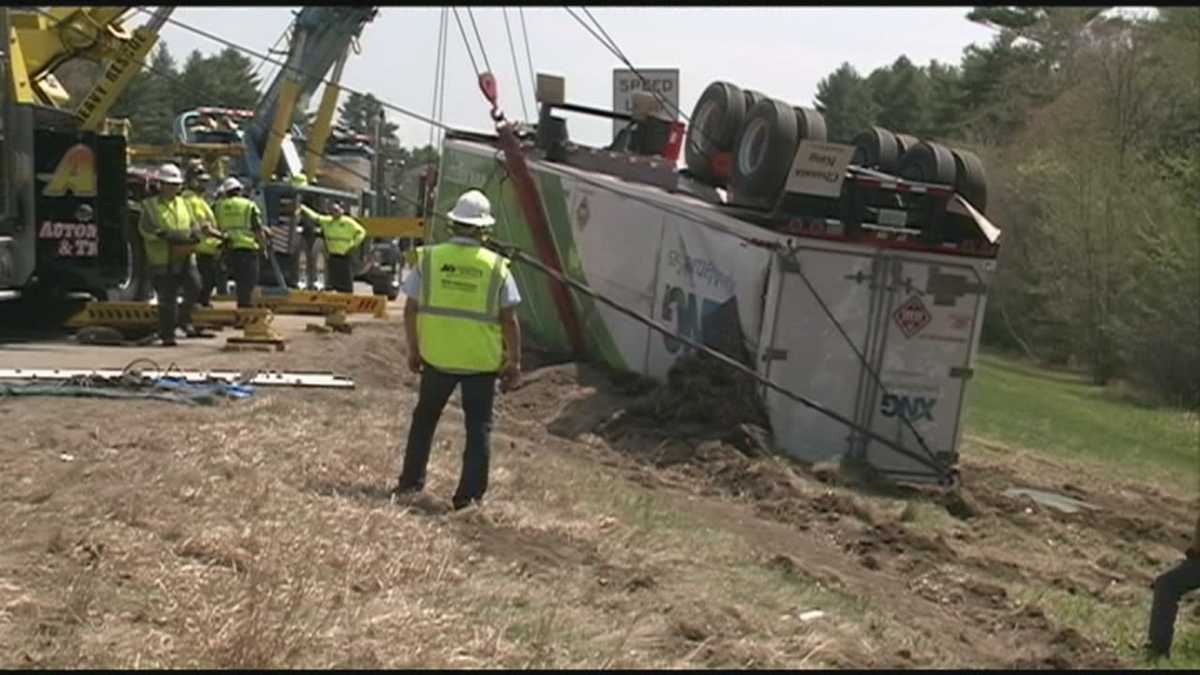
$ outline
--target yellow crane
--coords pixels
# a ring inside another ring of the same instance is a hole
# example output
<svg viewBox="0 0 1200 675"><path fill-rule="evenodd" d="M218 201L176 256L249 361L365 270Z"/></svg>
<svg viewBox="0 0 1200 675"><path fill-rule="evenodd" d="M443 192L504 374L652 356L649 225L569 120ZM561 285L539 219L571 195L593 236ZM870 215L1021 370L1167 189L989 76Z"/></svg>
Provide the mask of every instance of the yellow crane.
<svg viewBox="0 0 1200 675"><path fill-rule="evenodd" d="M96 7L52 7L47 10L9 10L9 68L13 102L42 105L62 109L70 109L80 120L80 130L99 131L103 129L107 114L141 66L142 62L157 42L159 32L175 7L159 7L147 22L131 31L122 22L134 7L100 6ZM83 58L103 65L103 71L76 105L54 74L59 67L77 58Z"/></svg>

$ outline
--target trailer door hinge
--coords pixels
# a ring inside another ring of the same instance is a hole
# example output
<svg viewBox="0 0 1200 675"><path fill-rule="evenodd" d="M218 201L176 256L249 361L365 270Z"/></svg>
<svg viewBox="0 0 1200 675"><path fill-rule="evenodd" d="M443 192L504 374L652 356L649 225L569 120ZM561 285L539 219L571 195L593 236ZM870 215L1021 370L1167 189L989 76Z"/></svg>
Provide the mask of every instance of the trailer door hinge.
<svg viewBox="0 0 1200 675"><path fill-rule="evenodd" d="M780 361L787 360L788 356L788 350L783 350L770 348L765 351L762 357L763 362L772 361Z"/></svg>
<svg viewBox="0 0 1200 675"><path fill-rule="evenodd" d="M949 376L952 378L967 380L972 379L974 371L972 368L958 367L951 367Z"/></svg>

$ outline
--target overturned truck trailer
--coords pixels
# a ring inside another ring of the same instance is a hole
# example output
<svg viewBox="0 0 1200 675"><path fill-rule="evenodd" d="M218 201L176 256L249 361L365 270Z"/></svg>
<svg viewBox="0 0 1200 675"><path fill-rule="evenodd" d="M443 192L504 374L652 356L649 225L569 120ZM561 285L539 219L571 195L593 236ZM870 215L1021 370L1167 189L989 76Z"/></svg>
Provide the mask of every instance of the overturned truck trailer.
<svg viewBox="0 0 1200 675"><path fill-rule="evenodd" d="M572 145L558 148L554 162L536 147L529 147L529 166L539 190L560 267L567 276L638 312L740 360L776 384L819 403L854 423L849 426L763 387L776 447L805 462L850 457L897 481L932 482L945 478L941 471L868 437L863 428L950 468L956 464L965 399L978 343L999 232L951 187L900 178L852 164L856 148L801 139L779 202L769 209L735 206L737 189L726 195L674 168L675 162L647 156L629 156ZM535 239L491 137L450 133L444 143L436 209L445 214L464 189L483 189L492 201L497 238L533 252ZM661 380L687 346L583 294L570 293L590 358ZM528 265L513 264L524 301L518 310L527 339L541 347L568 354L571 344L551 291L552 279ZM807 152L818 165L822 151L840 162L835 189L813 188L826 194L831 212L798 217L779 205L802 198ZM935 236L914 227L914 222L931 216L930 198L942 219ZM431 238L442 240L447 234L435 226ZM895 199L897 191L923 200ZM858 215L846 210L845 203L858 204Z"/></svg>

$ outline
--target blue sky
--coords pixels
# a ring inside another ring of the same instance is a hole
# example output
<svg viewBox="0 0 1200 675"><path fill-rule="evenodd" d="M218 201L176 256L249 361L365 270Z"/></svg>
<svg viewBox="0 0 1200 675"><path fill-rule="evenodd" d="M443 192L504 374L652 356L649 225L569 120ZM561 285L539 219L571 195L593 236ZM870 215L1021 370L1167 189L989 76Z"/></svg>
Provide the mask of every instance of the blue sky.
<svg viewBox="0 0 1200 675"><path fill-rule="evenodd" d="M846 60L864 74L905 54L918 65L934 60L957 64L965 46L988 43L993 31L965 19L969 7L604 7L588 8L635 66L681 70L681 109L689 115L696 100L710 81L723 79L797 105L812 106L818 81ZM352 54L343 77L343 84L428 116L432 103L440 7L384 7L360 38L361 54ZM565 77L567 101L604 108L612 106L612 70L624 66L560 6L523 8L535 70ZM264 53L290 23L293 7L179 7L171 18ZM451 14L446 72L445 121L452 126L488 130L492 127L459 31ZM501 104L510 117L523 117L502 10L496 6L472 9L499 85ZM194 48L210 54L223 46L169 23L159 35L180 63ZM611 121L570 115L567 124L573 140L598 146L611 139ZM518 10L508 8L527 108L535 116ZM389 112L404 145L423 144L429 141L429 124ZM458 10L483 68L465 8ZM268 63L261 69L270 76L276 68ZM144 15L134 15L133 24L144 22ZM586 20L578 7L572 9Z"/></svg>

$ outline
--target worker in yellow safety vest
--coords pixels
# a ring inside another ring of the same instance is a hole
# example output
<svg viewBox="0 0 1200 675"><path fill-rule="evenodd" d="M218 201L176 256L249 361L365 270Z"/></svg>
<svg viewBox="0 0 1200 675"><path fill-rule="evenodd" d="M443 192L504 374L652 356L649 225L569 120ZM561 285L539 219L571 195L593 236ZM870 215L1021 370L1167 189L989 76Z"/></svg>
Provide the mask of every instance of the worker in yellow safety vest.
<svg viewBox="0 0 1200 675"><path fill-rule="evenodd" d="M417 249L418 263L405 279L404 292L407 297L404 313L409 369L421 374L419 399L412 417L402 471L393 492L397 496L422 492L433 435L444 406L455 389L460 384L467 437L461 475L452 503L456 511L482 499L488 485L489 443L495 387L498 375L505 391L517 386L520 374L521 338L515 310L521 299L507 259L481 246L482 239L494 222L487 197L477 189L464 193L448 216L453 237L444 243Z"/></svg>
<svg viewBox="0 0 1200 675"><path fill-rule="evenodd" d="M254 294L259 278L259 252L267 248L266 236L259 207L255 202L242 196L243 185L236 177L229 177L222 184L223 198L217 202L215 213L217 224L224 235L228 259L235 281L238 308L249 308L253 306Z"/></svg>
<svg viewBox="0 0 1200 675"><path fill-rule="evenodd" d="M199 288L199 280L194 269L193 250L202 237L201 231L194 221L186 200L179 194L183 183L182 173L175 164L167 163L158 168L157 177L160 184L159 194L143 201L138 229L143 241L146 259L158 299L159 336L164 347L176 346L175 333L177 328L182 328L189 337L203 336L192 326L191 313ZM183 303L179 303L180 289L183 294Z"/></svg>
<svg viewBox="0 0 1200 675"><path fill-rule="evenodd" d="M300 213L314 221L320 226L328 256L328 268L329 284L334 290L344 293L353 293L353 263L351 254L365 238L367 231L355 220L346 214L340 203L334 202L329 215L323 215L302 204L299 208Z"/></svg>
<svg viewBox="0 0 1200 675"><path fill-rule="evenodd" d="M222 275L221 254L224 234L216 227L216 219L212 209L203 196L205 186L210 178L202 162L194 162L188 166L187 177L187 188L181 194L191 209L192 217L205 236L196 246L195 253L200 282L197 304L204 307L211 307L211 299L214 289Z"/></svg>

